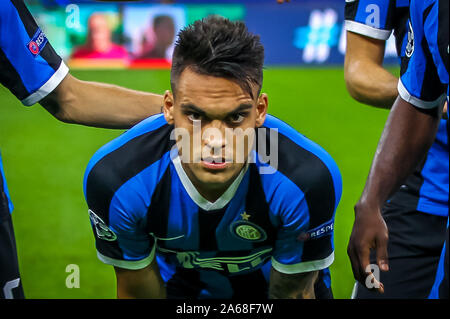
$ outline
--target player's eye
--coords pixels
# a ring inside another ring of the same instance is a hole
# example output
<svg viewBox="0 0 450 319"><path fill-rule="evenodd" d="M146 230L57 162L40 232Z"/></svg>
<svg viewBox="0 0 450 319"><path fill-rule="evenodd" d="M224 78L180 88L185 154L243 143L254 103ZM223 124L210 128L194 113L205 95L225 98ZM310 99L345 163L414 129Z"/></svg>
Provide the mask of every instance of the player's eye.
<svg viewBox="0 0 450 319"><path fill-rule="evenodd" d="M245 113L237 113L229 116L229 121L233 124L239 124L244 121L245 118L247 114Z"/></svg>
<svg viewBox="0 0 450 319"><path fill-rule="evenodd" d="M201 115L198 113L193 112L189 112L188 114L187 112L187 116L190 121L197 121L201 120Z"/></svg>

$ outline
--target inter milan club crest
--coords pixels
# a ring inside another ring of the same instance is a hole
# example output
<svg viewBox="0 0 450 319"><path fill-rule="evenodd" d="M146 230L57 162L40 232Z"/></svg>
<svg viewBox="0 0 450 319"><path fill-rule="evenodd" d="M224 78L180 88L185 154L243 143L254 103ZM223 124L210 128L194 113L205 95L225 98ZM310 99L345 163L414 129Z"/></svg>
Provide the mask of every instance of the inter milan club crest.
<svg viewBox="0 0 450 319"><path fill-rule="evenodd" d="M233 235L238 238L241 239L253 242L259 242L263 241L267 239L267 235L265 231L259 226L249 221L249 218L252 217L245 212L241 214L242 219L234 222L230 226L230 230Z"/></svg>
<svg viewBox="0 0 450 319"><path fill-rule="evenodd" d="M414 51L414 34L411 22L409 22L409 25L407 39L407 44L405 50L405 55L409 58L411 57Z"/></svg>

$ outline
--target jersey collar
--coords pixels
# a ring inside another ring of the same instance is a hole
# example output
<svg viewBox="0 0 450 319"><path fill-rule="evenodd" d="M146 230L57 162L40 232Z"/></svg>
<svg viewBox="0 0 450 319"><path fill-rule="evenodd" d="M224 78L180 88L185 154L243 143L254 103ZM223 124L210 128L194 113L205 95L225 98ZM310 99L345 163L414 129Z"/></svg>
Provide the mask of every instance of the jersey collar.
<svg viewBox="0 0 450 319"><path fill-rule="evenodd" d="M228 188L215 202L211 202L204 198L198 191L192 183L182 166L180 157L178 155L171 159L173 163L178 176L180 178L181 182L191 199L201 208L206 211L209 211L221 209L227 205L231 200L234 196L248 168L248 162L244 167L236 178L233 182Z"/></svg>

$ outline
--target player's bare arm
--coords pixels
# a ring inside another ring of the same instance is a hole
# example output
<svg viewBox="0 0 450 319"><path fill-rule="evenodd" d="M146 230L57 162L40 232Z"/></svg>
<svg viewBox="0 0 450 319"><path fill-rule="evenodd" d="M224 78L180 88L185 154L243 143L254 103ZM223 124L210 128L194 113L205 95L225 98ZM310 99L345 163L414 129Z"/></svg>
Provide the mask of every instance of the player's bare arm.
<svg viewBox="0 0 450 319"><path fill-rule="evenodd" d="M314 285L318 277L318 271L309 272L296 274L288 274L282 273L278 271L272 267L271 271L269 291L269 298L274 299L315 299Z"/></svg>
<svg viewBox="0 0 450 319"><path fill-rule="evenodd" d="M61 121L68 123L72 123L105 128L128 128L139 122L147 117L160 112L163 104L163 97L159 95L132 90L113 85L94 82L82 81L73 76L68 74L55 90L46 97L40 101L40 104L56 118Z"/></svg>
<svg viewBox="0 0 450 319"><path fill-rule="evenodd" d="M399 97L394 104L389 116L380 140L365 187L360 199L355 207L355 220L348 247L348 251L355 279L364 284L366 277L370 272L366 272L367 267L370 263L370 251L375 249L378 267L383 271L389 270L387 251L388 231L380 212L383 204L400 185L407 176L412 173L433 142L439 123L439 114L421 111ZM382 284L378 291L383 292Z"/></svg>
<svg viewBox="0 0 450 319"><path fill-rule="evenodd" d="M345 58L344 71L345 81L350 94L353 98L362 103L382 108L391 108L398 94L397 89L398 79L387 70L383 68L383 62L385 46L385 41L371 38L353 32L347 31L347 46Z"/></svg>
<svg viewBox="0 0 450 319"><path fill-rule="evenodd" d="M122 299L166 299L166 292L163 281L160 275L159 269L155 258L154 261L148 266L142 269L136 270L131 270L115 267L114 266L117 280L117 298Z"/></svg>

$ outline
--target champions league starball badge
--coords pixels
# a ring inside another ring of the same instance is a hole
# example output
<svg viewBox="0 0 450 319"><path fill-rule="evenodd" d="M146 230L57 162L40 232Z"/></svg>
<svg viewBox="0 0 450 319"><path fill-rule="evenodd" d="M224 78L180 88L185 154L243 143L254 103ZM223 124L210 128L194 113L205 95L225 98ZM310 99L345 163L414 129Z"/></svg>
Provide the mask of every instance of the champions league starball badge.
<svg viewBox="0 0 450 319"><path fill-rule="evenodd" d="M414 34L411 22L409 22L409 25L407 39L407 44L405 50L405 55L409 58L411 57L414 51Z"/></svg>

